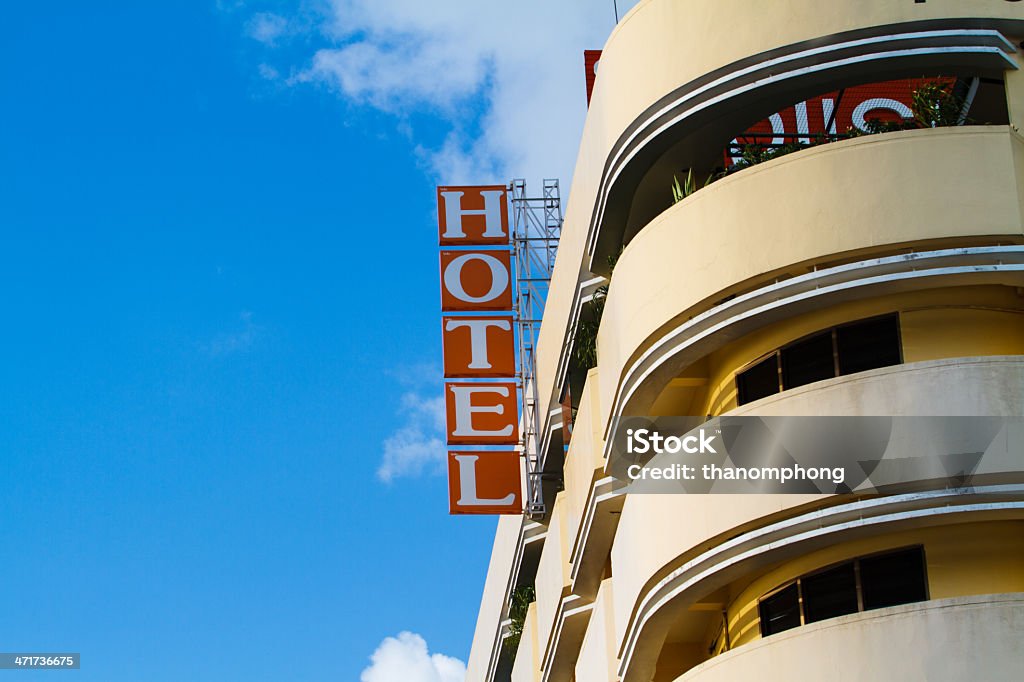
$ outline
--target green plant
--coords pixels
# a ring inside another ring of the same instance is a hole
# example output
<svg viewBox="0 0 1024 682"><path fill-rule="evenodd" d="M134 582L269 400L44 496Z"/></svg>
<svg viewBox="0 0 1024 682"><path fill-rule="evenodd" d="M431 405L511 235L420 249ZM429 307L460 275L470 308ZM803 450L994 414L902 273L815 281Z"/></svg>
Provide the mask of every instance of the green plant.
<svg viewBox="0 0 1024 682"><path fill-rule="evenodd" d="M865 131L860 131L852 127L848 132L848 136L855 137L863 135L924 128L947 127L962 125L969 122L966 116L966 101L953 93L953 83L935 80L923 82L912 92L910 105L911 117L898 121L881 121L877 119L868 119L865 123Z"/></svg>
<svg viewBox="0 0 1024 682"><path fill-rule="evenodd" d="M966 116L966 101L954 94L952 82L942 77L932 80L925 80L912 92L910 105L911 117L896 121L884 121L874 118L866 120L862 130L851 126L845 134L837 135L816 134L810 141L810 147L849 138L903 130L963 125L969 121ZM763 144L748 144L740 146L740 158L733 163L730 173L806 148L807 144L789 143L778 146Z"/></svg>
<svg viewBox="0 0 1024 682"><path fill-rule="evenodd" d="M953 83L936 81L929 81L921 84L912 94L911 108L917 127L940 127L961 125L966 122L965 100L953 94Z"/></svg>
<svg viewBox="0 0 1024 682"><path fill-rule="evenodd" d="M574 332L572 351L572 360L577 368L590 369L597 366L597 338L608 292L608 282L596 289L589 308L582 310ZM610 279L622 250L617 254L608 257L607 261L609 268L608 278Z"/></svg>
<svg viewBox="0 0 1024 682"><path fill-rule="evenodd" d="M691 195L701 188L706 187L719 177L717 173L710 173L702 186L698 189L693 172L693 168L689 168L684 182L681 186L677 176L673 174L673 182L672 186L673 196L673 204L677 203L683 199Z"/></svg>
<svg viewBox="0 0 1024 682"><path fill-rule="evenodd" d="M605 304L605 293L601 291L607 288L603 286L596 291L591 303L589 310L581 311L580 318L577 323L573 346L572 358L577 367L591 369L597 365L597 336Z"/></svg>
<svg viewBox="0 0 1024 682"><path fill-rule="evenodd" d="M683 189L681 187L677 176L673 175L673 183L672 187L673 197L673 204L677 203L682 200L686 196Z"/></svg>
<svg viewBox="0 0 1024 682"><path fill-rule="evenodd" d="M806 148L807 145L794 142L776 146L761 144L750 144L742 145L740 149L740 157L733 165L729 171L732 172L756 165L794 152Z"/></svg>
<svg viewBox="0 0 1024 682"><path fill-rule="evenodd" d="M529 605L537 599L535 589L531 584L518 588L512 595L509 606L509 615L510 623L508 633L502 644L503 654L508 657L510 661L514 661L521 638Z"/></svg>

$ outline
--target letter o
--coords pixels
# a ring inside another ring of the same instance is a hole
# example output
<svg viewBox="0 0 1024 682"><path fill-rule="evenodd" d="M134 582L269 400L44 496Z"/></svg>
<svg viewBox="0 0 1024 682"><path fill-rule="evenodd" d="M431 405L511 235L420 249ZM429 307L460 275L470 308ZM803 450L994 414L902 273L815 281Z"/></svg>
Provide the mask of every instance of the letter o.
<svg viewBox="0 0 1024 682"><path fill-rule="evenodd" d="M862 132L866 132L865 128L866 122L865 118L872 110L879 109L887 109L892 111L904 119L909 118L913 116L913 112L906 104L890 98L871 98L859 104L854 110L851 117L853 125Z"/></svg>
<svg viewBox="0 0 1024 682"><path fill-rule="evenodd" d="M478 304L493 301L505 291L509 283L509 274L503 263L496 258L484 253L466 253L455 258L448 264L443 277L445 286L450 293L461 301ZM482 296L473 296L466 292L462 284L462 270L465 265L472 260L481 260L489 267L491 275L491 286L487 293Z"/></svg>

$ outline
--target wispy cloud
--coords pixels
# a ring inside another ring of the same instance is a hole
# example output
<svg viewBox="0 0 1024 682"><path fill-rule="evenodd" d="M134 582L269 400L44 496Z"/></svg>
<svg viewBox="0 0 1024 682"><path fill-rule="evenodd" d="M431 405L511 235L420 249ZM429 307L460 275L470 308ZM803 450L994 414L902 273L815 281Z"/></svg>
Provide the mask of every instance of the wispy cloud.
<svg viewBox="0 0 1024 682"><path fill-rule="evenodd" d="M289 31L289 21L283 16L269 12L258 12L249 19L245 27L247 35L257 41L271 47L275 46L278 40Z"/></svg>
<svg viewBox="0 0 1024 682"><path fill-rule="evenodd" d="M209 342L201 345L204 351L213 357L221 357L245 351L251 348L263 328L253 322L253 313L244 310L239 316L239 327L234 330L217 334Z"/></svg>
<svg viewBox="0 0 1024 682"><path fill-rule="evenodd" d="M441 386L441 373L436 365L423 363L406 365L391 370L386 373L405 389L398 411L399 426L383 441L381 461L377 471L378 480L390 484L395 478L420 476L424 474L438 474L443 472L447 450L444 442L445 414L443 394L431 393L430 388Z"/></svg>
<svg viewBox="0 0 1024 682"><path fill-rule="evenodd" d="M382 459L377 471L378 478L387 484L399 477L415 477L427 473L441 473L445 461L446 451L443 438L445 417L443 395L425 396L411 391L403 396L400 417L404 423L384 440Z"/></svg>
<svg viewBox="0 0 1024 682"><path fill-rule="evenodd" d="M275 81L280 78L280 72L274 67L266 63L262 63L257 66L259 75L266 80Z"/></svg>
<svg viewBox="0 0 1024 682"><path fill-rule="evenodd" d="M350 103L374 108L392 115L397 127L415 139L416 131L409 128L409 116L428 116L447 130L442 141L429 144L421 142L415 150L434 179L446 183L505 181L512 177L527 177L532 183L543 177L560 177L566 187L573 168L585 109L582 50L601 47L613 25L612 9L582 0L523 0L514 6L494 1L467 3L462 0L388 0L330 0L320 18L310 26L309 35L328 41L298 57L298 63L275 66L276 71L292 74L285 81L295 87L318 83ZM272 36L277 22L257 23ZM622 0L619 9L622 13L636 1Z"/></svg>
<svg viewBox="0 0 1024 682"><path fill-rule="evenodd" d="M386 637L371 656L371 665L364 669L360 676L360 682L465 682L466 665L458 659L438 653L430 654L426 642L420 635L406 631L401 633L396 637Z"/></svg>

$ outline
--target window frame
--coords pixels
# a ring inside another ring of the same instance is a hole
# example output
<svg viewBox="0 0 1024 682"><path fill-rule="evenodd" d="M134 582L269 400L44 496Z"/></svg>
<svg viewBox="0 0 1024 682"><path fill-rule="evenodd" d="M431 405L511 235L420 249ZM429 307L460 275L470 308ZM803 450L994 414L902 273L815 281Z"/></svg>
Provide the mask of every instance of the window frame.
<svg viewBox="0 0 1024 682"><path fill-rule="evenodd" d="M777 385L778 389L776 392L768 395L776 395L784 390L782 381L781 360L781 348L778 348L762 355L753 361L748 363L735 373L734 377L737 394L737 403L740 405L747 404L763 398L741 402L740 395L742 391L739 381L739 376L774 356L776 368Z"/></svg>
<svg viewBox="0 0 1024 682"><path fill-rule="evenodd" d="M894 608L890 606L865 609L860 564L862 560L875 558L891 554L897 554L917 549L920 555L922 571L920 575L923 587L924 599L904 603L919 603L931 600L931 593L927 565L927 558L924 545L920 543L882 550L830 563L798 576L781 584L759 597L757 601L758 630L762 639L809 624L806 619L803 581L807 579L849 563L853 564L857 605L857 610L849 615L877 610L881 608ZM773 633L765 634L762 618L762 603L795 584L797 588L797 602L800 625ZM841 615L814 621L814 623L826 622Z"/></svg>
<svg viewBox="0 0 1024 682"><path fill-rule="evenodd" d="M895 319L898 362L893 365L886 365L882 367L889 367L904 364L905 360L901 318L900 311L892 311L846 322L805 334L759 356L754 360L745 364L734 372L734 384L736 391L737 406L741 406L790 390L818 382L811 382L787 388L784 381L782 353L787 350L814 337L827 333L831 335L833 375L820 381L842 377L852 376L861 372L841 374L838 334L840 329L890 318ZM778 390L772 394L751 400L746 400L741 387L740 376L773 356L775 357Z"/></svg>
<svg viewBox="0 0 1024 682"><path fill-rule="evenodd" d="M841 368L839 360L838 330L847 327L853 326L858 324L879 321L886 318L895 318L896 324L896 341L899 361L895 364L905 364L904 347L902 329L902 320L899 310L894 312L877 315L861 319L856 321L844 323L833 328L834 347L837 377L842 376L851 376L861 372L853 372L849 374L840 374Z"/></svg>

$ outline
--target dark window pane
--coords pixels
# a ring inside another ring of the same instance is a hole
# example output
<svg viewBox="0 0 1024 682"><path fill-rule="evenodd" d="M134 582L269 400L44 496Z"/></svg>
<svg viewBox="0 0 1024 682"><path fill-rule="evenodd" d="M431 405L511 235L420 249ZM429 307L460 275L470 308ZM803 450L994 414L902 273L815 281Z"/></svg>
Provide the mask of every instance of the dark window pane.
<svg viewBox="0 0 1024 682"><path fill-rule="evenodd" d="M854 567L852 562L802 579L802 588L805 622L810 623L834 617L856 612L858 608Z"/></svg>
<svg viewBox="0 0 1024 682"><path fill-rule="evenodd" d="M834 377L835 373L831 332L825 332L795 344L781 351L782 361L783 385L786 390L817 381Z"/></svg>
<svg viewBox="0 0 1024 682"><path fill-rule="evenodd" d="M764 360L737 375L738 397L738 403L742 405L779 392L777 361L777 356L773 354Z"/></svg>
<svg viewBox="0 0 1024 682"><path fill-rule="evenodd" d="M923 552L919 547L913 549L860 560L860 573L862 588L862 596L865 610L926 600L926 591Z"/></svg>
<svg viewBox="0 0 1024 682"><path fill-rule="evenodd" d="M840 374L845 375L900 363L900 343L897 316L888 316L842 327L837 330L837 342L840 370Z"/></svg>
<svg viewBox="0 0 1024 682"><path fill-rule="evenodd" d="M759 606L760 625L762 637L800 626L799 595L797 586L795 583L762 600Z"/></svg>

